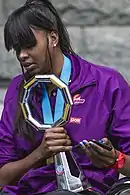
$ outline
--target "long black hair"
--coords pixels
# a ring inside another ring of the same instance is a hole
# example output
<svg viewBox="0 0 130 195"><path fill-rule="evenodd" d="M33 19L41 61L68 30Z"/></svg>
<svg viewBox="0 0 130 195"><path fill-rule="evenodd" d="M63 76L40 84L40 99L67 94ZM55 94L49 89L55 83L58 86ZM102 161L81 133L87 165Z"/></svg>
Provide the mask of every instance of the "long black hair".
<svg viewBox="0 0 130 195"><path fill-rule="evenodd" d="M31 47L35 46L36 44L36 39L31 29L32 28L47 31L49 32L54 31L58 33L59 39L59 44L61 51L65 54L74 54L74 51L72 49L68 33L59 16L58 13L52 4L47 0L27 0L25 4L11 13L5 25L4 32L5 47L9 52L12 48L13 49L17 52L21 51L22 48ZM19 90L19 94L18 99L16 114L15 126L15 130L19 133L29 138L33 138L31 127L25 122L21 109L20 104L23 94L23 88L24 80L26 80L26 82L29 78L28 74L24 74L24 71L23 73L24 75L24 79L21 83ZM22 66L22 71L23 71L23 67Z"/></svg>
<svg viewBox="0 0 130 195"><path fill-rule="evenodd" d="M12 12L13 13L9 16L4 29L4 34L5 46L8 51L12 49L12 48L16 50L16 51L24 47L29 46L35 46L36 44L36 40L31 28L38 28L42 30L50 31L55 31L58 33L59 37L59 44L62 52L65 53L73 53L73 51L71 47L70 41L68 33L59 16L58 13L51 3L47 0L27 0L25 4L21 7Z"/></svg>

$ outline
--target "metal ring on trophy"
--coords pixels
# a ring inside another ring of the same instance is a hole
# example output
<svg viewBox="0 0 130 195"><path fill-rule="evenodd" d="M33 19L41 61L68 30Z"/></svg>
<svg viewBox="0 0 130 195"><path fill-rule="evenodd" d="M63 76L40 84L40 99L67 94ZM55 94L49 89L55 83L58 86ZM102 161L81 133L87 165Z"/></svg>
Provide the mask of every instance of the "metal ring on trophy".
<svg viewBox="0 0 130 195"><path fill-rule="evenodd" d="M25 91L24 94L23 99L21 103L21 107L24 115L25 120L29 123L38 131L42 131L46 129L52 128L54 126L61 126L65 124L68 120L70 115L71 109L71 107L73 104L69 90L67 85L59 79L54 75L37 75L27 82L24 86ZM29 99L30 93L32 89L32 88L37 87L37 85L40 83L51 83L58 87L61 91L64 98L64 104L65 104L63 113L62 117L58 120L52 125L48 124L42 124L39 122L32 116L29 104Z"/></svg>
<svg viewBox="0 0 130 195"><path fill-rule="evenodd" d="M29 80L24 86L24 90L25 88L23 99L21 103L21 106L25 120L38 131L44 131L47 129L57 126L61 126L65 125L67 121L68 121L70 116L71 108L73 104L70 93L68 87L64 82L59 79L54 75L38 75ZM51 83L58 87L59 90L61 90L63 98L64 98L64 107L62 116L58 119L52 124L43 124L37 121L32 115L30 108L29 102L29 98L33 88L37 87L39 83ZM78 166L73 156L72 152L60 152L54 156L54 160L56 173L57 181L57 185L59 189L64 189L75 192L80 192L87 188L88 184L87 180L85 183L84 177L82 172ZM49 164L53 162L53 158L48 158L50 159L46 159L47 165L49 162ZM70 158L73 166L73 167L68 163L67 156L69 156L69 160ZM71 171L70 169L71 166Z"/></svg>

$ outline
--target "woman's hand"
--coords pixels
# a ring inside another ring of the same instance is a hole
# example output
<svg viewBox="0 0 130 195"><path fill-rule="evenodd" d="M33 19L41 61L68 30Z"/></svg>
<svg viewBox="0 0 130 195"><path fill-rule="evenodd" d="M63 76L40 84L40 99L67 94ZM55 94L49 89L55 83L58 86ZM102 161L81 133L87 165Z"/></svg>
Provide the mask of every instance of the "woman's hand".
<svg viewBox="0 0 130 195"><path fill-rule="evenodd" d="M82 143L81 141L82 148L86 151L85 152L90 160L92 161L94 165L100 168L103 168L113 166L111 165L115 164L118 154L118 153L114 148L112 144L107 138L103 138L102 141L104 144L109 146L112 147L112 150L110 151L106 149L105 149L102 147L91 141L87 142L85 139Z"/></svg>
<svg viewBox="0 0 130 195"><path fill-rule="evenodd" d="M68 151L72 149L71 145L71 141L68 135L67 136L67 131L62 127L56 127L54 128L53 128L46 130L44 134L43 139L40 145L37 149L37 150L40 151L41 156L42 154L43 159L47 159L47 158L51 157L60 152L63 152Z"/></svg>

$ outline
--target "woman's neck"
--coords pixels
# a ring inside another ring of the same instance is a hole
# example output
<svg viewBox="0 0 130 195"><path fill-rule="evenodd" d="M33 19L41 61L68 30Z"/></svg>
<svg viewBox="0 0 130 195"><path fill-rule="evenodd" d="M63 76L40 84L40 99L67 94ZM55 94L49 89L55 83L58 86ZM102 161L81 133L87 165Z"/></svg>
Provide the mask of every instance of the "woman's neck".
<svg viewBox="0 0 130 195"><path fill-rule="evenodd" d="M60 76L64 62L64 57L62 52L58 52L55 58L54 57L53 66L53 74L57 76L57 77L61 77Z"/></svg>

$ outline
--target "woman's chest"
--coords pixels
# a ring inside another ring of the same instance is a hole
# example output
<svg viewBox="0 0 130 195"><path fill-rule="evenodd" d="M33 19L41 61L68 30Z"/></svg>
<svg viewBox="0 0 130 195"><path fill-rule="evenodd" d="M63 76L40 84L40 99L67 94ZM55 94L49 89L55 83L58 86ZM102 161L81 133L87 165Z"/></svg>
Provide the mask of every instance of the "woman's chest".
<svg viewBox="0 0 130 195"><path fill-rule="evenodd" d="M68 133L72 140L73 144L76 144L85 139L87 140L96 139L100 139L107 136L108 121L109 121L110 114L107 105L104 104L102 99L95 88L93 87L82 91L78 93L76 93L72 96L73 100L73 104L71 113L69 121L67 125L66 126Z"/></svg>

